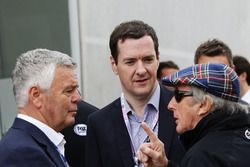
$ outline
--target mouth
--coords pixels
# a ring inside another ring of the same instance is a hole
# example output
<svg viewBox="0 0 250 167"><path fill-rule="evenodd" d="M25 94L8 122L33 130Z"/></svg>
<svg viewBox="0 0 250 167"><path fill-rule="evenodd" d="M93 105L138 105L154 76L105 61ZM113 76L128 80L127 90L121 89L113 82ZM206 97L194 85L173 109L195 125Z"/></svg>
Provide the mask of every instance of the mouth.
<svg viewBox="0 0 250 167"><path fill-rule="evenodd" d="M179 121L178 118L174 117L175 122L177 125Z"/></svg>
<svg viewBox="0 0 250 167"><path fill-rule="evenodd" d="M69 113L73 113L76 114L77 112L77 110L70 110Z"/></svg>
<svg viewBox="0 0 250 167"><path fill-rule="evenodd" d="M144 84L149 80L147 79L141 79L139 80L135 80L135 83L140 84Z"/></svg>

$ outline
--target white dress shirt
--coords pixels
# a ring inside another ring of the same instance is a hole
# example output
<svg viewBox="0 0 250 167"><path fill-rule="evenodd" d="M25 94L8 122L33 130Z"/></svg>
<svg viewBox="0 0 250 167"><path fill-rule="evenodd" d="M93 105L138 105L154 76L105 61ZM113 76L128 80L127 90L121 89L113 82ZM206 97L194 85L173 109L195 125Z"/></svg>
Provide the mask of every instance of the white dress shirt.
<svg viewBox="0 0 250 167"><path fill-rule="evenodd" d="M57 132L53 129L47 125L40 121L29 116L22 114L18 114L17 117L18 118L22 119L32 124L41 130L50 140L57 148L60 154L62 154L64 157L64 146L66 142L64 139L64 138L63 134Z"/></svg>
<svg viewBox="0 0 250 167"><path fill-rule="evenodd" d="M242 100L250 104L250 89L242 96Z"/></svg>

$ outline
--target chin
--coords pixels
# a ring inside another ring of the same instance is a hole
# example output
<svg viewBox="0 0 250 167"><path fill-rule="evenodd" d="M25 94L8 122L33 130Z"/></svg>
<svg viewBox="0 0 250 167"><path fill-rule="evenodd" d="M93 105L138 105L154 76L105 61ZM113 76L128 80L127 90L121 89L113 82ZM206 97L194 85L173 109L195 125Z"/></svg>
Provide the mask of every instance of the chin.
<svg viewBox="0 0 250 167"><path fill-rule="evenodd" d="M73 118L74 120L77 113L76 111L72 112L74 111L70 112L68 112L68 116L67 114L68 119L72 119Z"/></svg>
<svg viewBox="0 0 250 167"><path fill-rule="evenodd" d="M65 120L66 126L70 126L74 124L75 122L75 115L73 116L68 117L66 121Z"/></svg>
<svg viewBox="0 0 250 167"><path fill-rule="evenodd" d="M182 134L186 131L177 127L176 130L178 134Z"/></svg>
<svg viewBox="0 0 250 167"><path fill-rule="evenodd" d="M138 90L134 93L138 96L143 96L141 97L148 96L150 93L151 95L151 90L147 89L140 89L142 90Z"/></svg>

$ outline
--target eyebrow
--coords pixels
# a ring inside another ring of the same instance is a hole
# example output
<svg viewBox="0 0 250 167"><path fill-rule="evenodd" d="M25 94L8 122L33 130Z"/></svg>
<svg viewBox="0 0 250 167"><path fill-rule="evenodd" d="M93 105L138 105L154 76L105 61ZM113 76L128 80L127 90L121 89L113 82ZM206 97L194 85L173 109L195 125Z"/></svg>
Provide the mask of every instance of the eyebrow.
<svg viewBox="0 0 250 167"><path fill-rule="evenodd" d="M153 55L149 55L144 57L143 56L143 60L145 58L155 58L157 56Z"/></svg>
<svg viewBox="0 0 250 167"><path fill-rule="evenodd" d="M149 58L153 58L157 56L153 55L150 55L152 54L142 57L142 59ZM133 60L138 58L132 57L127 57L129 58L124 58L123 61L128 60Z"/></svg>
<svg viewBox="0 0 250 167"><path fill-rule="evenodd" d="M79 88L79 85L77 83L76 85L72 85L66 86L64 90L69 89L75 89Z"/></svg>

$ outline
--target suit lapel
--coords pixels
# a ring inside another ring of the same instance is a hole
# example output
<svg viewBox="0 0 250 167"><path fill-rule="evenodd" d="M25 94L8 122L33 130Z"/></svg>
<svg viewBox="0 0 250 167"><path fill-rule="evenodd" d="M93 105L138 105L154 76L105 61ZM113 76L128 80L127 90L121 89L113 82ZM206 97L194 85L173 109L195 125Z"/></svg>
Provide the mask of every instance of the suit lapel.
<svg viewBox="0 0 250 167"><path fill-rule="evenodd" d="M131 143L128 131L126 126L122 115L122 111L120 101L120 99L119 99L114 102L114 104L115 106L111 112L112 112L111 115L112 115L114 126L113 124L115 131L115 135L117 139L117 143L119 148L122 160L125 167L133 166L134 164L132 157ZM116 109L118 108L119 110Z"/></svg>
<svg viewBox="0 0 250 167"><path fill-rule="evenodd" d="M123 163L125 167L132 166L134 166L133 156L132 154L130 137L122 115L122 111L121 106L120 99L119 99L114 102L114 105L113 110L109 111L113 113L111 113L113 124L115 131L115 135L117 138L117 142L120 152ZM159 111L159 123L158 136L160 140L164 143L165 147L165 152L168 154L170 147L169 148L170 143L168 142L172 141L173 135L175 129L175 125L173 119L172 112L170 112L167 108L167 106L171 99L173 95L173 93L167 90L161 86L160 98ZM119 108L119 111L116 109Z"/></svg>
<svg viewBox="0 0 250 167"><path fill-rule="evenodd" d="M57 166L62 167L60 166L65 166L63 160L61 158L59 153L56 149L53 143L45 144L47 143L43 142L45 148L48 155Z"/></svg>
<svg viewBox="0 0 250 167"><path fill-rule="evenodd" d="M161 86L160 98L159 111L159 126L158 135L159 139L163 142L165 146L165 150L166 154L168 154L170 147L170 141L172 141L173 135L175 128L175 127L172 114L167 108L167 106L171 99L173 95L173 93L167 90Z"/></svg>
<svg viewBox="0 0 250 167"><path fill-rule="evenodd" d="M46 153L51 160L57 165L55 166L61 167L65 166L60 156L60 155L56 149L56 147L42 131L38 128L32 124L24 120L17 118L16 118L12 128L21 129L26 132L26 133L31 135L36 142L39 143L39 144Z"/></svg>

